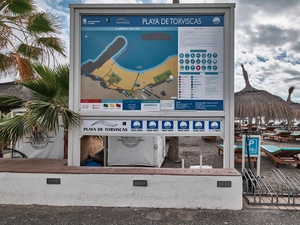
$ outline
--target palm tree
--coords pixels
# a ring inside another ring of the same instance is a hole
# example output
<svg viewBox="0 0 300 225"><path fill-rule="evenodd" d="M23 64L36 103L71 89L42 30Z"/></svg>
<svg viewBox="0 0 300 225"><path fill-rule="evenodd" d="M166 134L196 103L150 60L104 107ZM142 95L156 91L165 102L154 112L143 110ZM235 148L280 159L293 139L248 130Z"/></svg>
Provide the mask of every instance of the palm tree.
<svg viewBox="0 0 300 225"><path fill-rule="evenodd" d="M32 62L39 62L47 65L48 67L53 62L55 66L55 56L61 56L65 57L65 47L60 38L56 37L60 29L58 17L48 12L38 12L32 0L0 0L0 73L10 76L15 75L13 76L19 75L22 80L31 79L34 75L32 67Z"/></svg>
<svg viewBox="0 0 300 225"><path fill-rule="evenodd" d="M0 102L6 104L14 104L22 102L23 107L27 110L25 113L0 122L0 139L4 144L10 142L15 143L21 139L26 134L31 133L34 138L38 138L42 131L58 133L59 125L59 117L61 117L65 132L64 139L64 158L67 158L67 132L69 126L78 126L81 121L81 116L68 108L69 80L69 65L59 65L54 69L38 64L33 64L32 68L40 78L33 79L19 82L19 84L25 87L32 92L32 99L26 102L14 96L0 96Z"/></svg>
<svg viewBox="0 0 300 225"><path fill-rule="evenodd" d="M0 138L0 158L3 158L3 149L4 143L3 145ZM5 118L5 114L4 116L0 110L0 122L2 122Z"/></svg>

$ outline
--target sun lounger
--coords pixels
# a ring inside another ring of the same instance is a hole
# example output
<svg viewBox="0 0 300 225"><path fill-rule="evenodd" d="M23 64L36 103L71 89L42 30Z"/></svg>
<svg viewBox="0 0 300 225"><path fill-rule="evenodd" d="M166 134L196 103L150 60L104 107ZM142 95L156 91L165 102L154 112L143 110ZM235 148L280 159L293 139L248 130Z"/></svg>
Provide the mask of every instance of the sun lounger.
<svg viewBox="0 0 300 225"><path fill-rule="evenodd" d="M300 130L300 123L298 123L298 124L293 126L294 130Z"/></svg>
<svg viewBox="0 0 300 225"><path fill-rule="evenodd" d="M216 138L218 137L214 136L202 136L201 138L205 141L215 141L216 143Z"/></svg>
<svg viewBox="0 0 300 225"><path fill-rule="evenodd" d="M298 147L292 147L280 148L276 146L272 145L263 145L262 144L261 149L263 152L274 160L274 163L276 167L279 167L278 163L279 164L296 164L298 169L299 167L300 169L300 159L298 156L299 153L300 155L300 148Z"/></svg>
<svg viewBox="0 0 300 225"><path fill-rule="evenodd" d="M268 126L266 127L261 127L257 128L262 132L265 133L275 133L275 131L276 127L274 126Z"/></svg>
<svg viewBox="0 0 300 225"><path fill-rule="evenodd" d="M297 140L297 138L300 138L300 133L294 134L296 133L291 133L290 136L292 139L293 140Z"/></svg>
<svg viewBox="0 0 300 225"><path fill-rule="evenodd" d="M287 124L287 122L286 121L282 121L281 123L273 125L276 126L277 130L278 129L284 130L283 129Z"/></svg>
<svg viewBox="0 0 300 225"><path fill-rule="evenodd" d="M290 135L292 133L291 131L283 130L278 130L280 131L276 131L274 134L266 133L260 135L263 137L264 140L267 136L268 138L269 136L270 140L275 140L275 139L279 141L277 142L280 142L284 140L288 140L290 142L292 139Z"/></svg>
<svg viewBox="0 0 300 225"><path fill-rule="evenodd" d="M238 146L234 145L234 150L235 148L234 155L234 161L240 163L242 162L242 146ZM223 144L219 144L221 145L217 145L218 151L218 155L219 155L224 151L224 147ZM254 168L256 168L257 162L257 157L250 157L250 162L254 164ZM245 160L247 163L248 158L246 155Z"/></svg>

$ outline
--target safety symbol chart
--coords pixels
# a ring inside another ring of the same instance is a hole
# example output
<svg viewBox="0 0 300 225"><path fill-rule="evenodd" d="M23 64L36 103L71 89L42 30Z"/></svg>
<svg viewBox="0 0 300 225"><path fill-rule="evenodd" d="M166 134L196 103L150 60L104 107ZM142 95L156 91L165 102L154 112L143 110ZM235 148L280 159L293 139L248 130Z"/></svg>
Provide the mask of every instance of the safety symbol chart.
<svg viewBox="0 0 300 225"><path fill-rule="evenodd" d="M178 99L195 100L219 100L223 99L223 57L222 53L223 45L223 27L180 27L178 30ZM196 111L202 109L195 106Z"/></svg>

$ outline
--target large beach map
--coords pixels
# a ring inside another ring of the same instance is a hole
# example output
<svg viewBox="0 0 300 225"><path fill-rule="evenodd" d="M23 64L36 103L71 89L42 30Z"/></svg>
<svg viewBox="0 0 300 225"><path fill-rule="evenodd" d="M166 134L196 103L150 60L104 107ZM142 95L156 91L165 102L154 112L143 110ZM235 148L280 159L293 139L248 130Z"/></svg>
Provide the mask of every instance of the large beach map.
<svg viewBox="0 0 300 225"><path fill-rule="evenodd" d="M163 99L170 99L177 96L177 78L178 74L177 67L177 39L176 32L154 32L133 30L129 31L119 30L121 31L108 32L86 31L82 33L82 44L87 47L82 49L89 49L84 55L81 69L82 81L81 99L140 99L144 100ZM99 41L100 36L101 42Z"/></svg>
<svg viewBox="0 0 300 225"><path fill-rule="evenodd" d="M152 111L179 110L222 110L223 104L223 16L195 15L186 16L182 15L170 16L92 16L84 15L81 20L81 35L80 39L81 47L80 61L81 87L80 101L82 110L129 110Z"/></svg>

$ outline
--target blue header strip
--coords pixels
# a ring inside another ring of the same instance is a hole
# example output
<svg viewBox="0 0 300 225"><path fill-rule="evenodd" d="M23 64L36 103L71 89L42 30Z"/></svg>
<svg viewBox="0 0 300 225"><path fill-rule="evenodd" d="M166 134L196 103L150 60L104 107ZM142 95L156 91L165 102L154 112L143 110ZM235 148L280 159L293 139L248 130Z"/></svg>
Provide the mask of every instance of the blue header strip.
<svg viewBox="0 0 300 225"><path fill-rule="evenodd" d="M224 26L224 15L201 15L203 16L195 15L182 16L176 15L160 16L156 15L150 16L110 16L88 15L82 15L81 20L81 24L83 28L86 27L184 27L207 26Z"/></svg>

